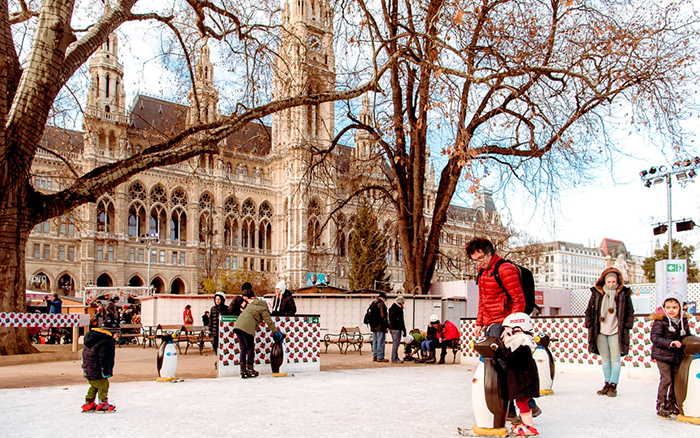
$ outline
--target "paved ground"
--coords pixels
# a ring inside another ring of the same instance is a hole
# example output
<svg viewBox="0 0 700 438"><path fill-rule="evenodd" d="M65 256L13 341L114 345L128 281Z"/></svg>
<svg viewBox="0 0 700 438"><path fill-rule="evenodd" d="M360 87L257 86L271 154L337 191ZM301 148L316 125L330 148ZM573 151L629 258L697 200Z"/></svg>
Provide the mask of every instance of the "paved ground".
<svg viewBox="0 0 700 438"><path fill-rule="evenodd" d="M27 363L3 366L0 360L0 389L9 388L22 388L79 384L84 383L79 352L74 360L51 362ZM156 360L157 352L155 348L144 348L134 345L128 345L117 349L114 377L109 380L114 383L156 380L157 375ZM403 364L379 363L372 362L371 351L363 349L363 355L356 352L348 352L348 354L340 354L337 347L330 346L327 353L321 352L321 371L367 368L451 366L452 354L448 354L447 365L424 365L407 362ZM214 366L215 356L211 348L205 348L203 356L196 350L189 350L187 354L178 355L178 377L185 379L217 377ZM70 356L70 346L61 346L64 355ZM387 357L389 357L391 346L387 344ZM35 358L28 357L20 358L29 361ZM58 350L53 346L52 350Z"/></svg>

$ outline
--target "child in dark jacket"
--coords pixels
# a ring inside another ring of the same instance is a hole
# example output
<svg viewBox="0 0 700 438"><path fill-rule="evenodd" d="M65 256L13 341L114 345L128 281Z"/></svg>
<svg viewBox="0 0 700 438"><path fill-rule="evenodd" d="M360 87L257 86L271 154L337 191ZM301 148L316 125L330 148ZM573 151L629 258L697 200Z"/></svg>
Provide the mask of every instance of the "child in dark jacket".
<svg viewBox="0 0 700 438"><path fill-rule="evenodd" d="M668 293L662 307L657 308L655 313L649 316L654 321L650 336L652 344L652 358L656 361L660 375L660 381L657 393L657 416L668 417L672 414L677 416L680 412L676 404L673 382L683 356L681 340L690 334L688 319L683 315L681 298L676 293Z"/></svg>
<svg viewBox="0 0 700 438"><path fill-rule="evenodd" d="M539 377L536 363L532 355L537 346L532 336L532 323L530 317L524 313L513 313L505 318L502 324L504 331L502 335L504 349L495 344L491 346L496 352L496 357L504 360L507 377L508 396L510 400L514 400L520 412L522 424L513 425L513 432L519 436L539 435L533 424L533 414L528 404L531 398L539 397Z"/></svg>
<svg viewBox="0 0 700 438"><path fill-rule="evenodd" d="M104 412L113 412L116 408L108 402L109 379L113 374L113 370L115 359L115 342L112 334L108 331L99 327L99 323L97 319L93 319L90 323L90 329L86 334L84 338L83 360L82 365L84 376L90 385L86 397L85 403L82 407L83 412L97 411ZM95 403L97 395L99 402Z"/></svg>

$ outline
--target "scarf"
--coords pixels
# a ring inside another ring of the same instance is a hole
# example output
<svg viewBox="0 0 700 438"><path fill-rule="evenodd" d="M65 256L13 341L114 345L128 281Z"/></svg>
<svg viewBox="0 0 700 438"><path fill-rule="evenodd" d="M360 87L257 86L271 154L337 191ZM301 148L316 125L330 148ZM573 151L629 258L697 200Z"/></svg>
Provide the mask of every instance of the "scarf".
<svg viewBox="0 0 700 438"><path fill-rule="evenodd" d="M605 320L606 312L612 314L615 310L615 298L616 288L608 288L603 286L604 294L601 304L600 319L601 322Z"/></svg>
<svg viewBox="0 0 700 438"><path fill-rule="evenodd" d="M673 318L668 315L664 309L662 309L664 314L667 318L669 322L669 332L673 333L677 332L673 324L679 325L680 329L680 336L685 336L686 334L683 324L683 311L681 310L678 317Z"/></svg>
<svg viewBox="0 0 700 438"><path fill-rule="evenodd" d="M537 347L533 337L523 332L517 332L509 336L504 339L504 343L505 347L512 351L514 351L518 348L523 345L528 346L533 353Z"/></svg>

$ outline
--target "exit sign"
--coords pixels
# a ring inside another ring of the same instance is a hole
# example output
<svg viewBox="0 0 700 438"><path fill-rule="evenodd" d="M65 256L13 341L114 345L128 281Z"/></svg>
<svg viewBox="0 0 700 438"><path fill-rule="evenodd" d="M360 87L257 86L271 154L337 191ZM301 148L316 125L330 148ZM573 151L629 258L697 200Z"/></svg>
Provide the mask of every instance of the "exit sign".
<svg viewBox="0 0 700 438"><path fill-rule="evenodd" d="M668 272L685 272L686 268L686 266L683 262L683 264L673 263L669 263L666 265L667 271Z"/></svg>

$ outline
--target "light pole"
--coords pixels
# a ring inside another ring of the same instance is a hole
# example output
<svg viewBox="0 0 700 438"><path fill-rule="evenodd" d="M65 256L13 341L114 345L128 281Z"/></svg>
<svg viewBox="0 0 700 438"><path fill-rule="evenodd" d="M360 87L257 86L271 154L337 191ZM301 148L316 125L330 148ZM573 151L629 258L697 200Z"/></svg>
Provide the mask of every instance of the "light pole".
<svg viewBox="0 0 700 438"><path fill-rule="evenodd" d="M146 243L147 249L147 285L148 295L151 295L151 255L151 247L153 242L159 242L159 233L151 233L149 234L143 234L141 237L141 243ZM156 315L156 302L155 291L153 291L153 320L152 325L155 325L157 313Z"/></svg>
<svg viewBox="0 0 700 438"><path fill-rule="evenodd" d="M668 233L668 259L673 260L672 243L672 196L671 192L672 182L671 178L674 174L683 188L688 182L693 182L697 174L696 170L700 168L700 157L695 157L691 159L679 160L674 163L669 171L665 165L652 167L648 170L641 170L640 176L646 188L666 181L667 189L667 207L668 223L667 227ZM662 234L664 231L662 226L655 228L655 234ZM692 229L694 224L691 220L685 229Z"/></svg>

